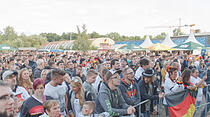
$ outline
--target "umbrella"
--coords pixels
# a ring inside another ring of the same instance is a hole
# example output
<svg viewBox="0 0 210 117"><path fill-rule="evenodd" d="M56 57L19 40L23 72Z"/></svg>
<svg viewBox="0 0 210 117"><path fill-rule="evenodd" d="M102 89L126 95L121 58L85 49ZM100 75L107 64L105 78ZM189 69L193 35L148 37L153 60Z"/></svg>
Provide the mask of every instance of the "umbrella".
<svg viewBox="0 0 210 117"><path fill-rule="evenodd" d="M192 50L201 49L205 48L205 47L197 43L190 41L191 42L184 43L174 47L175 49L184 50Z"/></svg>
<svg viewBox="0 0 210 117"><path fill-rule="evenodd" d="M153 45L148 47L147 49L150 50L161 51L168 50L172 50L174 49L169 46L164 45L159 43L155 44L153 44Z"/></svg>

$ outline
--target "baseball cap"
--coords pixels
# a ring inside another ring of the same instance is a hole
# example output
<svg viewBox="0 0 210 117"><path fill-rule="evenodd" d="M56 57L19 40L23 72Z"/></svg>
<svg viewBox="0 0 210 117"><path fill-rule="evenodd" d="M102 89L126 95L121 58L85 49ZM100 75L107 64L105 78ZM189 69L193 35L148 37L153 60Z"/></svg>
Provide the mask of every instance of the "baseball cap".
<svg viewBox="0 0 210 117"><path fill-rule="evenodd" d="M4 80L8 77L14 74L16 75L19 74L15 71L8 70L6 71L2 74L2 80Z"/></svg>

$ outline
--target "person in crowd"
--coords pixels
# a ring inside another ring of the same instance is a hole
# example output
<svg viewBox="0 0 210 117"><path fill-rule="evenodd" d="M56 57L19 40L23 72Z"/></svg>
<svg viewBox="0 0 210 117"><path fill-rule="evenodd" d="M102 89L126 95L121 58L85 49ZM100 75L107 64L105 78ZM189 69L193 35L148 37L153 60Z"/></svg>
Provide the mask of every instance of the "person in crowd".
<svg viewBox="0 0 210 117"><path fill-rule="evenodd" d="M42 59L38 59L36 63L37 65L37 66L34 70L34 79L39 78L41 78L41 73L44 67L44 60Z"/></svg>
<svg viewBox="0 0 210 117"><path fill-rule="evenodd" d="M188 66L189 62L189 57L186 53L183 57L185 57L182 59L184 59L181 66L181 72L182 72L186 69L184 68L188 68L189 64Z"/></svg>
<svg viewBox="0 0 210 117"><path fill-rule="evenodd" d="M64 70L71 76L69 77L73 77L74 70L74 66L72 62L72 61L69 60L67 63L67 68Z"/></svg>
<svg viewBox="0 0 210 117"><path fill-rule="evenodd" d="M126 58L122 58L120 64L121 62L120 67L123 72L124 70L124 68L125 70L128 66L129 68L128 63Z"/></svg>
<svg viewBox="0 0 210 117"><path fill-rule="evenodd" d="M200 63L198 67L199 74L198 77L202 78L203 77L203 73L204 73L206 69L205 70L206 64L205 66L204 60L200 60Z"/></svg>
<svg viewBox="0 0 210 117"><path fill-rule="evenodd" d="M168 66L167 70L168 76L167 74L165 79L164 86L164 92L165 94L169 94L177 92L184 90L184 84L183 86L182 81L182 77L177 78L177 76L178 72L178 68L177 68L174 66ZM165 98L164 97L163 104L165 109L166 117L169 117L169 114L168 105ZM181 82L177 82L177 80L178 78L178 81L181 81Z"/></svg>
<svg viewBox="0 0 210 117"><path fill-rule="evenodd" d="M141 102L140 91L140 90L137 84L134 80L134 71L129 67L128 67L124 69L123 74L123 78L121 79L121 83L119 87L120 90L125 101L128 105L130 105L134 106L140 103ZM139 115L139 110L140 109L136 108L137 116L138 117Z"/></svg>
<svg viewBox="0 0 210 117"><path fill-rule="evenodd" d="M70 95L69 97L71 98L68 98L68 107L69 113L71 116L78 117L80 112L81 112L82 108L82 106L85 100L84 95L84 88L83 88L81 79L77 76L75 77L73 77L71 81L71 89L72 89L69 94Z"/></svg>
<svg viewBox="0 0 210 117"><path fill-rule="evenodd" d="M14 64L14 69L19 70L21 68L22 64L22 60L21 59L17 59L15 65Z"/></svg>
<svg viewBox="0 0 210 117"><path fill-rule="evenodd" d="M113 72L118 71L116 70L120 70L120 64L118 59L113 59L111 62L111 67L110 71Z"/></svg>
<svg viewBox="0 0 210 117"><path fill-rule="evenodd" d="M187 69L184 70L181 76L183 80L182 81L185 88L185 89L189 89L192 90L197 89L197 86L195 85L191 82L190 83L191 74L191 70L187 68Z"/></svg>
<svg viewBox="0 0 210 117"><path fill-rule="evenodd" d="M20 117L38 117L44 114L43 107L43 103L46 99L46 97L44 95L45 84L43 80L40 78L38 78L34 80L33 85L34 94L26 100L23 103L20 110Z"/></svg>
<svg viewBox="0 0 210 117"><path fill-rule="evenodd" d="M140 60L140 66L137 70L134 77L136 82L138 83L141 79L142 73L143 71L144 73L144 70L150 67L149 62L149 60L145 58L144 58Z"/></svg>
<svg viewBox="0 0 210 117"><path fill-rule="evenodd" d="M33 70L35 68L36 64L36 62L34 62L34 55L30 54L28 56L29 65Z"/></svg>
<svg viewBox="0 0 210 117"><path fill-rule="evenodd" d="M23 63L20 67L20 69L27 67L29 67L29 62L27 58L26 58L22 61Z"/></svg>
<svg viewBox="0 0 210 117"><path fill-rule="evenodd" d="M25 68L29 69L28 70L29 72L29 76L32 83L34 80L33 72L31 67L29 66Z"/></svg>
<svg viewBox="0 0 210 117"><path fill-rule="evenodd" d="M77 76L81 78L81 79L83 83L86 79L86 78L82 71L82 65L78 65L75 70L73 76L73 77Z"/></svg>
<svg viewBox="0 0 210 117"><path fill-rule="evenodd" d="M14 95L17 99L18 103L18 106L21 106L24 100L28 99L30 96L26 90L26 89L22 87L17 85L17 79L18 73L16 71L12 71L8 70L4 72L2 76L3 82L8 83L6 84L10 84L9 85L12 90Z"/></svg>
<svg viewBox="0 0 210 117"><path fill-rule="evenodd" d="M60 116L60 111L59 102L56 100L48 100L43 103L44 112L46 112L42 115L39 117L65 117L61 115Z"/></svg>
<svg viewBox="0 0 210 117"><path fill-rule="evenodd" d="M0 117L14 117L15 115L15 110L14 112L15 106L15 102L14 100L12 91L9 85L5 83L0 80L0 90L1 88L0 95L0 106L1 104L0 109Z"/></svg>
<svg viewBox="0 0 210 117"><path fill-rule="evenodd" d="M52 60L48 60L47 64L48 62L48 66L46 66L45 68L46 70L46 67L50 68L48 69L52 69L56 68L56 65L54 61Z"/></svg>
<svg viewBox="0 0 210 117"><path fill-rule="evenodd" d="M105 112L100 114L95 114L94 111L96 106L94 102L92 101L88 101L84 102L84 103L82 107L82 112L79 113L79 117L109 117L109 113Z"/></svg>
<svg viewBox="0 0 210 117"><path fill-rule="evenodd" d="M51 71L48 69L43 69L41 73L41 77L45 82L46 80L47 74Z"/></svg>
<svg viewBox="0 0 210 117"><path fill-rule="evenodd" d="M147 68L143 73L142 71L142 76L143 76L141 80L138 84L140 90L141 100L141 101L145 101L145 100L149 99L149 101L141 105L141 112L143 113L144 117L148 117L150 116L150 112L154 112L153 106L153 102L154 100L158 100L160 96L161 98L165 96L164 95L163 93L160 93L158 96L157 87L154 83L154 70L150 68Z"/></svg>
<svg viewBox="0 0 210 117"><path fill-rule="evenodd" d="M192 77L191 75L190 82L191 82L196 85L197 88L198 86L198 94L197 92L195 107L200 106L202 101L203 91L204 86L206 86L206 83L204 82L207 78L207 74L206 76L205 74L206 77L202 77L204 78L202 79L198 77L199 72L197 68L193 68L191 71L192 73ZM196 108L195 114L196 112L196 111L200 108Z"/></svg>
<svg viewBox="0 0 210 117"><path fill-rule="evenodd" d="M97 96L96 91L92 84L96 81L96 78L98 74L95 70L90 69L87 73L86 80L83 84L83 86L85 94L85 100L88 101L95 101Z"/></svg>
<svg viewBox="0 0 210 117"><path fill-rule="evenodd" d="M64 68L64 62L61 60L57 62L57 68L62 69L60 70L64 70L65 66Z"/></svg>
<svg viewBox="0 0 210 117"><path fill-rule="evenodd" d="M24 68L20 70L19 76L17 80L18 82L18 86L20 86L26 89L29 95L32 95L33 93L33 89L32 82L30 80L29 74L29 70L26 68Z"/></svg>
<svg viewBox="0 0 210 117"><path fill-rule="evenodd" d="M165 65L164 63L162 70L161 68L161 76L162 80L161 78L162 84L161 82L162 86L164 86L165 78L165 77L169 75L168 74L167 70L170 63L166 62L165 61Z"/></svg>
<svg viewBox="0 0 210 117"><path fill-rule="evenodd" d="M104 83L102 83L102 85L100 89L99 94L96 101L96 112L98 113L107 112L111 115L109 116L116 116L116 117L125 115L129 115L134 114L135 110L136 109L132 106L130 106L127 104L126 103L122 96L121 92L118 87L120 84L120 79L119 72L121 71L113 71L115 72L108 71L106 74L106 79Z"/></svg>
<svg viewBox="0 0 210 117"><path fill-rule="evenodd" d="M61 114L62 115L66 116L66 113L68 116L68 112L66 112L67 108L66 109L67 104L67 100L65 99L67 99L65 89L62 85L62 84L64 80L63 76L67 73L63 70L56 68L51 71L51 81L48 83L47 84L44 91L44 95L48 97L47 98L53 99L59 101Z"/></svg>

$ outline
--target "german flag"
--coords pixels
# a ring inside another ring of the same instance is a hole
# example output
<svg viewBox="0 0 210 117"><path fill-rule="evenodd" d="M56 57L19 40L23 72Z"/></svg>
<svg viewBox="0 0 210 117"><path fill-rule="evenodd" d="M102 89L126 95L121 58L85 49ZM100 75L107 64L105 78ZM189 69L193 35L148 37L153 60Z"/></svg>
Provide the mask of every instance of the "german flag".
<svg viewBox="0 0 210 117"><path fill-rule="evenodd" d="M169 107L170 117L193 117L193 116L195 109L195 104L197 91L193 90L192 91L188 89L187 89L183 90L183 91L168 95L165 96L167 103Z"/></svg>

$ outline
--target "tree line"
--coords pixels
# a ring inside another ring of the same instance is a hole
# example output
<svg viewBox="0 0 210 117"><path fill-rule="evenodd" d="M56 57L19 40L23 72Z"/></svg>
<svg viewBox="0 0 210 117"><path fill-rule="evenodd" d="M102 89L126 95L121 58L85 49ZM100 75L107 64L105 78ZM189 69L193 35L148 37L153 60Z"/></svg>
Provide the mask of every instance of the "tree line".
<svg viewBox="0 0 210 117"><path fill-rule="evenodd" d="M77 50L79 49L78 47L86 47L86 44L89 44L89 42L85 41L91 38L96 38L105 37L113 39L115 41L126 41L137 40L141 40L145 39L146 35L142 37L138 36L130 36L120 35L120 34L116 32L112 32L104 35L102 34L96 33L98 32L87 33L86 25L82 25L82 29L81 31L78 25L77 28L77 32L69 32L67 33L65 32L60 35L56 33L43 33L30 35L28 36L23 33L22 33L18 35L14 28L10 26L8 26L1 31L0 32L0 44L7 44L11 46L16 48L21 47L34 47L39 48L44 44L50 42L56 41L71 40L76 40L74 44L78 46L76 47L76 46L72 48ZM164 32L162 32L162 33L153 37L150 34L150 38L153 39L163 39L166 37L166 33ZM87 49L92 47L88 47L84 49ZM86 43L85 45L82 43ZM173 32L176 33L176 31Z"/></svg>

